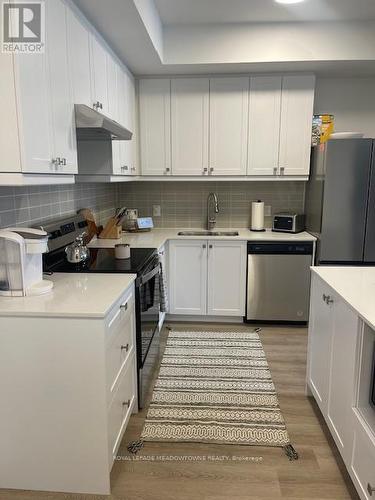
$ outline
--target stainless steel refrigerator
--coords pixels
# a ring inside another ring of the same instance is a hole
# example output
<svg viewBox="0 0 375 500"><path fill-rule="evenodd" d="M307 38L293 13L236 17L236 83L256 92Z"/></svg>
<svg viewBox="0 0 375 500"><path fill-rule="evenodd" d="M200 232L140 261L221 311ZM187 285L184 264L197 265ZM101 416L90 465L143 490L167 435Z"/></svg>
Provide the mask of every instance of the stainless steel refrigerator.
<svg viewBox="0 0 375 500"><path fill-rule="evenodd" d="M375 263L375 141L371 139L341 139L329 141L326 143L312 148L311 167L310 178L306 186L305 209L307 230L318 238L316 257L316 264L361 265Z"/></svg>

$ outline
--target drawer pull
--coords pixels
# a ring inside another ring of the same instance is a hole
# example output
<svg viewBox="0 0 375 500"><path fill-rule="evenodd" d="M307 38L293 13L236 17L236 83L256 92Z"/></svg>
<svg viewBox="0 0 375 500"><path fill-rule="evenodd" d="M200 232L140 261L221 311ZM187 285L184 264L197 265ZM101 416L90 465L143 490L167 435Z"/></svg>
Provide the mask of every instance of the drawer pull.
<svg viewBox="0 0 375 500"><path fill-rule="evenodd" d="M128 303L124 303L126 304L122 304L120 307L120 308L125 310L125 312L128 308Z"/></svg>
<svg viewBox="0 0 375 500"><path fill-rule="evenodd" d="M375 487L371 487L373 486L369 483L368 482L367 489L369 494L371 497L374 492L375 494Z"/></svg>
<svg viewBox="0 0 375 500"><path fill-rule="evenodd" d="M126 406L128 409L130 406L130 399L126 400L128 401L122 403L123 408L124 407Z"/></svg>
<svg viewBox="0 0 375 500"><path fill-rule="evenodd" d="M121 351L124 350L125 350L127 353L129 349L129 345L128 343L125 345L121 345Z"/></svg>
<svg viewBox="0 0 375 500"><path fill-rule="evenodd" d="M323 294L323 301L328 305L334 302L334 301L331 297L331 296Z"/></svg>

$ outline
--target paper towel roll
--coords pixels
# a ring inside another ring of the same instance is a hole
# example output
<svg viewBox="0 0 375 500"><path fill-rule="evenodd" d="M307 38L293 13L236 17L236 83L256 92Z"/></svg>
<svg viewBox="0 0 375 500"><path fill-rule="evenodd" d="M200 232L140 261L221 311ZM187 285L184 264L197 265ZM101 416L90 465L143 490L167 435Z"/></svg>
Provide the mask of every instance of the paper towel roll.
<svg viewBox="0 0 375 500"><path fill-rule="evenodd" d="M252 202L251 226L251 230L254 231L264 231L264 204L265 203L260 200L256 201L258 202Z"/></svg>

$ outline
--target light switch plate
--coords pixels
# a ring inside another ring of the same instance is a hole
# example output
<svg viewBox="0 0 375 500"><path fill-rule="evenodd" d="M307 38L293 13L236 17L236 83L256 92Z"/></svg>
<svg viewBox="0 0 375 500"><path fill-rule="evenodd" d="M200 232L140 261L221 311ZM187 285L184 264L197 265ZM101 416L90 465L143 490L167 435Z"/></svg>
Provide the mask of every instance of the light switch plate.
<svg viewBox="0 0 375 500"><path fill-rule="evenodd" d="M160 217L161 215L161 206L159 205L153 205L153 216L156 217Z"/></svg>

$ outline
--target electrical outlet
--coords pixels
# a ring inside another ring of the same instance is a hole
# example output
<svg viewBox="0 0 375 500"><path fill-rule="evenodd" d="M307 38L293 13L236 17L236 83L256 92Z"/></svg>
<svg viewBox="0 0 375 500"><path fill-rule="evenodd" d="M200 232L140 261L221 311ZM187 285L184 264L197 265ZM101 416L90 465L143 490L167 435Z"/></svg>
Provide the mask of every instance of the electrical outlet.
<svg viewBox="0 0 375 500"><path fill-rule="evenodd" d="M264 215L267 216L271 216L272 212L271 208L273 208L269 205L265 205L264 210Z"/></svg>
<svg viewBox="0 0 375 500"><path fill-rule="evenodd" d="M156 217L160 217L161 215L161 206L159 205L153 205L153 216Z"/></svg>

